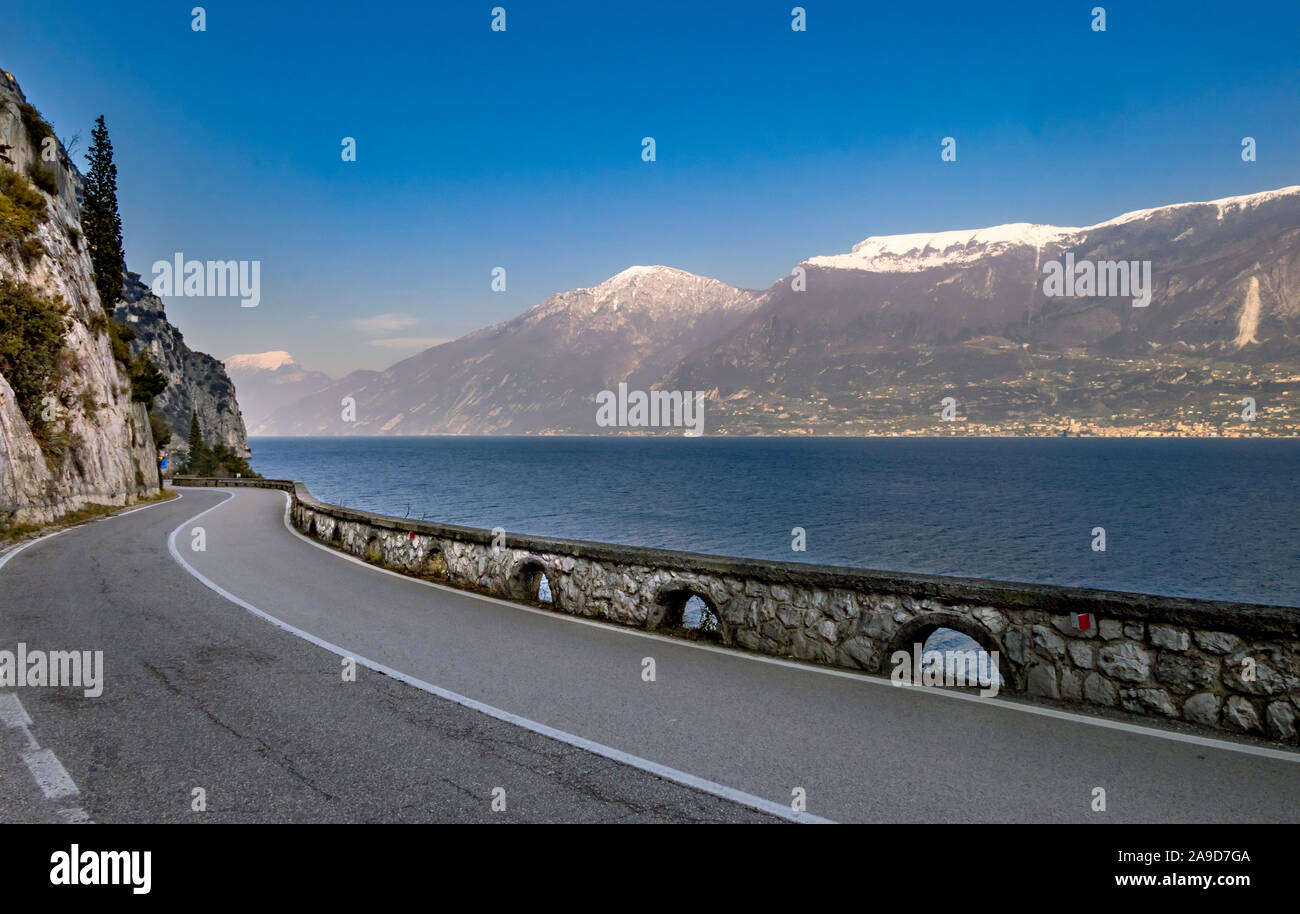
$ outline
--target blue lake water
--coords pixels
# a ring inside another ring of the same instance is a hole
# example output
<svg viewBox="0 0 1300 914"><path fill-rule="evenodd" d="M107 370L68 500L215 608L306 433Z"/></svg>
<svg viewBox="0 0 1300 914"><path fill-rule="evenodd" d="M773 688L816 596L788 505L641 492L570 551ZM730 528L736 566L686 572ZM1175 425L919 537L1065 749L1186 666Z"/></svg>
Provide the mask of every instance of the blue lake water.
<svg viewBox="0 0 1300 914"><path fill-rule="evenodd" d="M419 438L259 438L252 441L254 469L268 477L298 479L325 501L391 514L514 531L775 560L798 561L1300 606L1300 441L1270 439L970 439L486 438L423 437ZM806 530L806 551L792 551L794 527ZM1092 549L1094 527L1105 528L1106 551Z"/></svg>

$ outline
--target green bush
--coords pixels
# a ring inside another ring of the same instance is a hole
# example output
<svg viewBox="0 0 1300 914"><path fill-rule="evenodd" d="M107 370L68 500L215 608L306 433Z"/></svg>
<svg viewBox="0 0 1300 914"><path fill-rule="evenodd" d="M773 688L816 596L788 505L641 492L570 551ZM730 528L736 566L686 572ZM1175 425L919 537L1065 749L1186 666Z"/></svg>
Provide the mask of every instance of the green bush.
<svg viewBox="0 0 1300 914"><path fill-rule="evenodd" d="M132 360L132 356L129 344L136 336L135 332L129 325L117 322L106 317L112 352L116 361L129 370Z"/></svg>
<svg viewBox="0 0 1300 914"><path fill-rule="evenodd" d="M106 317L102 323L93 315L88 323L92 330L108 329L113 356L130 378L133 401L146 403L151 406L153 401L167 386L168 380L143 350L133 356L129 344L136 339L137 334L130 324L117 322Z"/></svg>
<svg viewBox="0 0 1300 914"><path fill-rule="evenodd" d="M28 260L44 252L38 240L33 236L38 226L48 218L48 211L45 199L28 181L15 171L6 167L0 167L0 244L15 244Z"/></svg>
<svg viewBox="0 0 1300 914"><path fill-rule="evenodd" d="M217 469L216 475L228 477L237 475L244 478L261 478L259 474L253 471L245 459L237 455L222 443L212 445L212 456Z"/></svg>
<svg viewBox="0 0 1300 914"><path fill-rule="evenodd" d="M177 470L178 475L187 475L226 478L237 476L245 478L261 478L259 474L253 471L244 458L240 457L220 442L210 445L204 442L196 414L192 412L188 438L189 450L189 457L186 463Z"/></svg>
<svg viewBox="0 0 1300 914"><path fill-rule="evenodd" d="M45 424L41 419L41 401L46 392L55 389L58 360L64 347L64 337L68 327L65 315L66 307L60 298L49 300L41 297L30 284L0 278L0 372L13 390L19 408L34 433L39 432Z"/></svg>
<svg viewBox="0 0 1300 914"><path fill-rule="evenodd" d="M58 191L57 179L53 168L43 166L34 161L29 164L28 171L28 176L35 185L50 195L57 195Z"/></svg>
<svg viewBox="0 0 1300 914"><path fill-rule="evenodd" d="M35 435L44 455L49 468L58 472L69 459L73 458L85 448L85 442L81 435L64 431L54 432L46 426L41 426Z"/></svg>
<svg viewBox="0 0 1300 914"><path fill-rule="evenodd" d="M156 447L161 450L169 443L172 437L172 433L164 418L156 412L151 409L148 414L151 429Z"/></svg>
<svg viewBox="0 0 1300 914"><path fill-rule="evenodd" d="M53 129L36 108L23 100L19 105L22 121L31 141L33 149L39 154L43 140L53 135Z"/></svg>
<svg viewBox="0 0 1300 914"><path fill-rule="evenodd" d="M153 400L167 387L168 380L144 351L140 351L130 363L129 372L132 388L132 400L152 405Z"/></svg>
<svg viewBox="0 0 1300 914"><path fill-rule="evenodd" d="M101 308L92 312L85 323L91 332L96 334L109 332L110 320L107 315Z"/></svg>

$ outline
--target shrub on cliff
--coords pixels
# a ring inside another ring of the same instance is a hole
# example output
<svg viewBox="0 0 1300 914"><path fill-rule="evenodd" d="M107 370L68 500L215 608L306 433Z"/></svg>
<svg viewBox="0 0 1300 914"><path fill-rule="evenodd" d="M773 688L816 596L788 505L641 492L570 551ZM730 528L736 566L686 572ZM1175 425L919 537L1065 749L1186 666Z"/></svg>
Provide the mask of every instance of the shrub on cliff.
<svg viewBox="0 0 1300 914"><path fill-rule="evenodd" d="M63 350L67 323L64 304L61 299L43 299L30 284L0 278L0 372L13 390L19 409L38 440L44 440L40 434L47 424L42 419L42 399L56 384L58 359Z"/></svg>
<svg viewBox="0 0 1300 914"><path fill-rule="evenodd" d="M31 143L32 149L39 155L43 141L48 137L53 136L53 129L36 108L29 103L22 101L18 105L23 123Z"/></svg>
<svg viewBox="0 0 1300 914"><path fill-rule="evenodd" d="M33 186L16 171L7 167L0 166L0 245L15 248L27 263L33 261L43 253L43 248L34 235L38 227L49 216L45 198Z"/></svg>
<svg viewBox="0 0 1300 914"><path fill-rule="evenodd" d="M33 184L52 196L58 193L57 180L53 168L40 165L36 162L31 162L28 168L28 175Z"/></svg>
<svg viewBox="0 0 1300 914"><path fill-rule="evenodd" d="M140 351L129 363L129 372L132 388L132 400L151 405L155 397L167 387L168 379L156 366L145 351Z"/></svg>

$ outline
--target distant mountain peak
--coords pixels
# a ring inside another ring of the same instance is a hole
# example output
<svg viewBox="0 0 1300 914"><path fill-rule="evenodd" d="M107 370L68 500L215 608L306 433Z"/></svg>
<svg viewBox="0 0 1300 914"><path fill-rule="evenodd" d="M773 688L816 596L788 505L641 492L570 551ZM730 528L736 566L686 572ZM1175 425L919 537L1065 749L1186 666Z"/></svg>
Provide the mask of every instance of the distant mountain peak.
<svg viewBox="0 0 1300 914"><path fill-rule="evenodd" d="M225 360L226 369L241 371L259 370L268 371L274 371L284 366L297 366L290 352L280 350L259 353L234 355Z"/></svg>
<svg viewBox="0 0 1300 914"><path fill-rule="evenodd" d="M332 379L323 373L302 368L288 351L274 350L258 353L233 355L225 361L226 369L237 387L239 399L248 429L254 434L265 434L263 424L272 412L286 404L317 393L332 383Z"/></svg>
<svg viewBox="0 0 1300 914"><path fill-rule="evenodd" d="M664 265L634 265L594 286L556 293L526 314L537 316L574 309L581 314L610 313L638 313L652 315L669 315L701 314L713 311L729 311L742 307L750 307L760 293L732 286L719 280Z"/></svg>
<svg viewBox="0 0 1300 914"><path fill-rule="evenodd" d="M677 268L661 265L635 265L629 267L590 289L595 290L603 290L637 284L644 282L668 286L705 283L726 286L722 281L688 272Z"/></svg>
<svg viewBox="0 0 1300 914"><path fill-rule="evenodd" d="M694 275L678 269L661 265L633 265L610 278L607 282L613 282L624 281L646 275L667 273L689 276Z"/></svg>

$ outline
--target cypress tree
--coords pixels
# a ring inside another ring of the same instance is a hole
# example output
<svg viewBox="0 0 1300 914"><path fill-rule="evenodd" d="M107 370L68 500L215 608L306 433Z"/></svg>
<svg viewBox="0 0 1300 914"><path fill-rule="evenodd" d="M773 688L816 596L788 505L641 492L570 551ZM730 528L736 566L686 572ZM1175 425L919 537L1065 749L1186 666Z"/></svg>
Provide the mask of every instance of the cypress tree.
<svg viewBox="0 0 1300 914"><path fill-rule="evenodd" d="M189 455L186 468L189 475L208 475L211 470L209 451L203 440L196 413L192 412L188 437Z"/></svg>
<svg viewBox="0 0 1300 914"><path fill-rule="evenodd" d="M117 194L117 172L113 157L113 149L102 114L96 121L87 155L89 170L85 180L82 215L82 228L92 260L95 283L104 309L111 317L123 290L124 257Z"/></svg>

